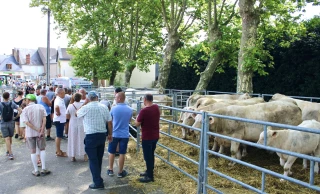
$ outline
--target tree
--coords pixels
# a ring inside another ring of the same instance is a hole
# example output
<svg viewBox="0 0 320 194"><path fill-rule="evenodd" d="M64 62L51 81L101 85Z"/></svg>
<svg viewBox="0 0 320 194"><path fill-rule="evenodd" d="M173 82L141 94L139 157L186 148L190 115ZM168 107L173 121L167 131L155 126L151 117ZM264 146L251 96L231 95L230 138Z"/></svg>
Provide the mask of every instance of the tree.
<svg viewBox="0 0 320 194"><path fill-rule="evenodd" d="M113 84L117 72L127 70L126 83L129 83L132 71L138 65L139 69L146 70L148 65L152 63L156 55L156 51L147 53L145 51L139 52L142 48L155 48L159 44L159 27L156 18L159 18L144 1L132 0L125 1L107 0L93 0L89 1L73 0L59 1L61 0L51 0L49 3L44 1L33 0L30 6L38 6L47 5L51 10L58 25L59 30L67 33L69 40L69 44L74 55L72 64L76 70L76 74L80 76L92 76L95 85L98 85L98 79L110 79L110 84ZM86 54L91 61L86 60L81 54ZM79 44L85 42L79 49Z"/></svg>
<svg viewBox="0 0 320 194"><path fill-rule="evenodd" d="M236 0L230 5L227 4L225 0L222 1L219 6L217 0L209 0L207 8L207 24L209 44L209 53L210 58L205 70L200 73L200 79L197 85L195 90L201 90L206 89L211 79L219 64L227 61L233 58L234 51L237 47L237 24L232 24L234 18L235 12L235 8L238 0ZM217 9L220 7L220 10Z"/></svg>
<svg viewBox="0 0 320 194"><path fill-rule="evenodd" d="M181 38L184 36L192 25L197 15L197 9L188 6L194 2L191 0L160 0L161 5L158 8L162 15L165 28L166 32L167 32L166 37L166 42L163 55L163 61L160 67L160 73L157 86L160 88L160 92L163 92L163 89L166 88L171 67L176 51L182 46ZM184 21L184 17L188 17L185 23Z"/></svg>
<svg viewBox="0 0 320 194"><path fill-rule="evenodd" d="M270 36L266 32L269 27L275 28L279 27L279 31L283 30L288 31L293 34L298 34L295 32L299 31L299 25L295 22L299 17L293 16L293 13L304 6L307 1L298 1L298 3L293 0L239 0L239 8L242 21L242 33L238 61L237 90L237 92L241 93L245 92L252 93L253 89L252 79L254 72L258 72L260 75L264 75L268 74L263 70L266 66L262 61L267 61L266 58L269 58L271 62L266 65L272 66L272 58L270 54L263 46L265 36ZM281 33L277 33L277 37L281 36ZM283 43L282 46L289 46Z"/></svg>

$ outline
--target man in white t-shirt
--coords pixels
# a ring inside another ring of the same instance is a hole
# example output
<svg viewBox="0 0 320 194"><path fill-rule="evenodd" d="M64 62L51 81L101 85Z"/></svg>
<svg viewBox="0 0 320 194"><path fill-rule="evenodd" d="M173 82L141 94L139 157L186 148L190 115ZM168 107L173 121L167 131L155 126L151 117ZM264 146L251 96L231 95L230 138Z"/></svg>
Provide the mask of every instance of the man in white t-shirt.
<svg viewBox="0 0 320 194"><path fill-rule="evenodd" d="M56 156L61 157L65 157L67 156L66 152L63 152L60 148L61 140L63 137L64 126L66 122L66 108L64 100L65 94L65 90L62 88L58 88L57 92L57 96L54 102L54 111L53 122L55 123L56 129Z"/></svg>

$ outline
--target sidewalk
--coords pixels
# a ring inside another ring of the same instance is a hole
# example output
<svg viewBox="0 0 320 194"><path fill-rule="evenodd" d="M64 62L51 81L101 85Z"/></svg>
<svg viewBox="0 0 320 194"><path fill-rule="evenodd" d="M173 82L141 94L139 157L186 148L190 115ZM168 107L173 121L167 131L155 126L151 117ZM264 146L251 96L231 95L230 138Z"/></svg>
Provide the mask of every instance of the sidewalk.
<svg viewBox="0 0 320 194"><path fill-rule="evenodd" d="M55 157L55 141L47 141L46 154L46 168L50 170L51 174L44 176L36 177L31 174L33 168L31 163L30 152L21 141L13 138L13 148L14 160L9 160L5 155L5 144L0 145L0 194L11 194L15 193L22 194L57 194L55 193L64 194L93 193L128 194L136 194L145 193L144 191L135 188L128 184L130 176L136 176L137 172L129 172L128 177L122 178L117 178L117 176L109 177L106 173L108 162L108 157L107 150L106 148L102 166L102 177L105 183L105 190L94 190L88 189L89 184L93 183L88 163L83 161L83 158L76 158L78 162L71 162L70 157ZM67 151L67 140L62 140L61 144L61 148L63 151ZM118 157L116 157L114 168L115 174L118 170ZM55 131L54 126L51 131Z"/></svg>

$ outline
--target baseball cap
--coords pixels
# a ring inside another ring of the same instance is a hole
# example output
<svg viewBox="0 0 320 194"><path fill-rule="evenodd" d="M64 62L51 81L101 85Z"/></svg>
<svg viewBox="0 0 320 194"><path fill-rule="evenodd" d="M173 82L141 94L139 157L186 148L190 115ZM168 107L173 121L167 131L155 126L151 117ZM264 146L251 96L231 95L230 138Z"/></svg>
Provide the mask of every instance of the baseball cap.
<svg viewBox="0 0 320 194"><path fill-rule="evenodd" d="M32 101L36 101L36 96L33 94L28 94L27 96L26 94L26 99L28 99Z"/></svg>
<svg viewBox="0 0 320 194"><path fill-rule="evenodd" d="M88 98L93 98L98 97L98 93L95 91L90 91L88 94Z"/></svg>

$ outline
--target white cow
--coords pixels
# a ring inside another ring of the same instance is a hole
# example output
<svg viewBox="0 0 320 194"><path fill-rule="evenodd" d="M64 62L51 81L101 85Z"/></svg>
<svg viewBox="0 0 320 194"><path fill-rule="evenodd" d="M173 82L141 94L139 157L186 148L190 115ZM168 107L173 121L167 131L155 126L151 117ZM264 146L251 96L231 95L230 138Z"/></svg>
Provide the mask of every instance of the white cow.
<svg viewBox="0 0 320 194"><path fill-rule="evenodd" d="M298 125L302 122L301 117L301 111L299 107L292 103L281 101L274 101L276 102L261 103L252 105L244 106L239 106L233 105L213 111L211 112L214 114L224 115L228 116L245 118L255 120L267 121L271 122L294 125ZM254 142L258 141L260 133L264 130L262 125L219 118L210 116L209 119L210 126L209 130L217 133L235 138ZM241 159L241 154L239 148L240 143L231 141L231 157Z"/></svg>
<svg viewBox="0 0 320 194"><path fill-rule="evenodd" d="M186 112L182 112L180 113L180 117L178 121L178 122L182 122L183 124L188 126L192 126L194 122L194 119L192 115L193 113ZM191 132L189 128L181 127L182 133L182 138L185 139L186 139L186 133L187 131L188 135L191 135ZM184 110L190 110L194 111L194 108L192 107L185 107Z"/></svg>
<svg viewBox="0 0 320 194"><path fill-rule="evenodd" d="M274 94L271 100L269 101L286 100L292 100L296 102L299 107L302 111L302 120L310 120L314 119L315 120L320 121L320 103L309 102L307 101L296 99L280 94Z"/></svg>
<svg viewBox="0 0 320 194"><path fill-rule="evenodd" d="M267 145L285 150L286 150L303 154L310 154L320 158L320 135L318 134L304 132L300 131L292 130L275 130L267 129ZM280 165L284 167L284 176L292 175L291 168L297 157L280 153L276 153L280 158ZM306 120L297 126L307 128L316 129L320 129L320 123L314 120ZM264 131L260 135L259 141L256 143L264 144ZM315 163L314 173L318 173L319 171L318 163ZM306 163L304 159L304 163L303 167L306 168Z"/></svg>
<svg viewBox="0 0 320 194"><path fill-rule="evenodd" d="M192 95L187 99L186 106L194 106L198 99L203 98L209 98L229 100L243 100L251 98L251 96L247 93L243 94L226 94L208 95L197 95L199 94Z"/></svg>

